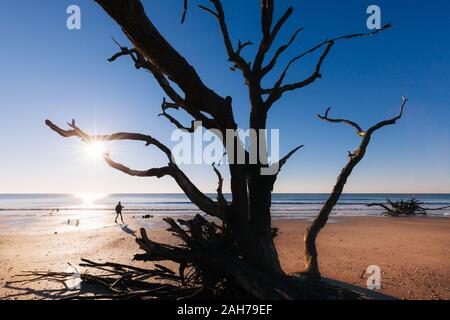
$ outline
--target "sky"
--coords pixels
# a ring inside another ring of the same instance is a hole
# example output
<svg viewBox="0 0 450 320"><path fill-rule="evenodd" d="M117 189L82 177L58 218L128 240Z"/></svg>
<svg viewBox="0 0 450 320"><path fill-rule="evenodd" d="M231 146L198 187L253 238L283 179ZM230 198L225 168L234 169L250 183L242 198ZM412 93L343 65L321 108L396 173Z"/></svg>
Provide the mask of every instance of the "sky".
<svg viewBox="0 0 450 320"><path fill-rule="evenodd" d="M280 130L280 150L282 154L300 144L306 145L288 163L280 174L274 192L329 192L347 159L347 150L355 149L360 140L348 126L320 122L315 115L332 106L331 115L353 119L365 128L396 114L403 94L409 98L403 118L394 126L387 127L375 133L365 158L354 171L344 192L450 193L450 61L449 20L450 2L444 0L414 1L283 1L277 1L276 16L280 16L289 5L294 6L295 12L283 29L276 45L284 43L298 26L305 28L293 46L287 51L265 84L270 85L287 61L295 55L326 39L349 33L366 32L367 7L372 4L380 6L382 24L390 22L396 27L374 37L338 42L323 66L323 77L310 86L288 94L273 107L269 114L268 126ZM170 139L174 127L158 115L164 94L148 73L136 70L127 58L110 64L106 59L117 51L111 35L125 45L130 45L120 29L93 0L52 1L9 0L0 2L0 36L2 43L0 54L0 193L48 193L181 192L170 178L135 178L113 170L100 160L89 157L83 144L77 139L63 139L44 125L45 118L62 125L74 118L80 127L91 133L109 133L121 131L143 132L154 136L170 146L174 144ZM194 66L205 83L221 95L233 97L235 116L242 129L248 126L249 102L240 72L231 72L216 20L193 4L208 2L192 0L185 24L181 26L182 0L143 0L148 15L164 37ZM232 39L257 42L261 39L259 0L223 1ZM136 142L107 144L113 158L134 168L145 169L166 164L165 158L157 150ZM203 165L185 165L184 169L201 190L214 193L217 182L211 167ZM301 80L313 71L315 55L291 67L286 81ZM66 29L67 7L76 3L81 9L81 30ZM243 55L248 59L254 56L255 46L245 48ZM188 116L175 114L188 124Z"/></svg>

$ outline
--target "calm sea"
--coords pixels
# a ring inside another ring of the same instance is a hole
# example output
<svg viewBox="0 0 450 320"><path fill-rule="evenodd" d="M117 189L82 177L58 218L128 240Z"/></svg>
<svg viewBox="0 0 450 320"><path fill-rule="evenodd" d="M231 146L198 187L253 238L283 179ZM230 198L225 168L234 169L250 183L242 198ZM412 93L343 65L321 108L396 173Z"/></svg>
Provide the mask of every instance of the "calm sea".
<svg viewBox="0 0 450 320"><path fill-rule="evenodd" d="M30 211L46 213L55 209L80 211L105 210L112 210L117 202L121 201L125 208L125 213L135 213L168 214L172 215L181 214L192 214L200 211L190 202L184 194L80 194L76 195L66 194L0 194L0 214L18 214L19 212ZM310 217L316 215L327 198L327 194L303 194L274 194L272 201L272 212L274 217L281 218ZM385 202L386 197L392 200L409 199L412 194L344 194L331 215L340 216L356 216L381 215L381 210L374 207L369 208L365 205L372 202ZM415 194L416 198L424 203L425 207L436 208L450 205L450 194ZM430 211L428 215L439 216L450 216L450 209ZM211 193L211 197L216 196Z"/></svg>

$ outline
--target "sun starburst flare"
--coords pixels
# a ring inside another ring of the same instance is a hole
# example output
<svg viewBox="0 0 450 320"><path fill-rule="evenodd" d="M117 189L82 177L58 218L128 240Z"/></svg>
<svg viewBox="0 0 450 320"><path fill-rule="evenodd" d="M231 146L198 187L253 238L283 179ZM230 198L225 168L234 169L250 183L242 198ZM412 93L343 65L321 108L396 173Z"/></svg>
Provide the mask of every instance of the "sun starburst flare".
<svg viewBox="0 0 450 320"><path fill-rule="evenodd" d="M89 156L94 159L101 159L103 156L107 151L107 150L104 143L101 141L95 141L88 143L86 146L86 151Z"/></svg>

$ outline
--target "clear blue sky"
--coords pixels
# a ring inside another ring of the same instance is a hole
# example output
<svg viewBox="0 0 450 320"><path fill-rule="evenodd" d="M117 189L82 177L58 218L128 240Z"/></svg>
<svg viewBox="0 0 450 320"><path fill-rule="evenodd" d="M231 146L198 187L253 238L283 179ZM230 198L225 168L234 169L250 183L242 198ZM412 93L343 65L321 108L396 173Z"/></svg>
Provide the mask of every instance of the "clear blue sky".
<svg viewBox="0 0 450 320"><path fill-rule="evenodd" d="M327 38L354 32L366 32L366 8L370 3L381 6L383 23L392 22L396 27L376 37L341 42L336 45L323 67L323 78L307 88L287 95L270 112L269 127L280 128L282 153L299 144L305 144L305 148L293 157L280 175L275 192L329 192L347 156L347 152L356 146L359 140L349 127L319 122L314 115L332 105L333 114L352 118L365 127L397 113L402 94L410 98L404 117L397 125L383 129L375 135L366 157L355 171L346 188L345 192L450 192L450 38L450 3L444 0L416 1L283 1L277 6L277 15L291 3L295 8L294 14L283 30L281 40L286 40L297 26L306 27L294 45L279 63L280 67L291 56ZM105 60L117 50L109 36L114 36L125 44L129 44L118 27L92 0L0 1L0 36L2 43L0 54L0 99L1 193L40 192L179 192L177 187L168 177L160 180L129 177L87 157L80 142L75 139L63 139L50 131L44 124L46 117L61 125L75 117L81 127L91 132L140 131L151 134L170 144L169 137L173 127L165 120L157 117L163 94L149 74L136 71L127 58L112 64ZM149 16L160 31L198 71L206 83L221 94L233 96L236 117L243 128L247 125L248 104L246 92L240 74L230 72L216 21L192 5L184 26L179 23L182 10L182 0L158 1L144 1ZM228 21L233 39L259 41L259 0L224 1ZM112 157L131 166L143 169L164 163L164 158L155 150L132 143L110 145ZM217 184L211 168L188 166L189 174L202 190L212 192ZM66 7L76 3L82 8L82 30L72 31L66 29ZM313 69L310 60L291 69L287 80L300 79ZM254 48L244 51L250 58Z"/></svg>

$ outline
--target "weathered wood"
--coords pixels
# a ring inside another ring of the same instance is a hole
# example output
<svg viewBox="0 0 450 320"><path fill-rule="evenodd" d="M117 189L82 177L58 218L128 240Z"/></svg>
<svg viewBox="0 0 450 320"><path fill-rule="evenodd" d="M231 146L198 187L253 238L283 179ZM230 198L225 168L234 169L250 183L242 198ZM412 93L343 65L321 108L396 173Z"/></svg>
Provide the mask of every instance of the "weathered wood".
<svg viewBox="0 0 450 320"><path fill-rule="evenodd" d="M151 136L135 133L122 133L100 136L89 135L77 127L74 121L69 124L70 130L64 130L47 120L46 124L63 137L79 137L86 143L97 140L129 140L142 141L157 148L167 155L169 162L166 166L144 170L135 170L112 160L109 154L105 154L105 161L113 168L130 175L144 177L172 177L187 196L199 209L209 215L220 219L222 227L197 216L192 220L176 222L172 219L166 219L170 231L182 241L182 246L167 245L151 241L143 229L137 242L144 253L135 254L135 260L151 262L169 260L179 264L179 283L185 286L203 286L209 290L223 282L231 283L253 297L274 299L308 297L306 292L312 288L299 286L300 279L294 280L283 273L273 239L276 234L271 223L271 195L280 169L299 147L290 152L275 165L280 166L273 176L264 176L260 172L270 166L264 159L260 159L254 164L237 162L237 155L243 153L248 161L249 153L241 144L238 137L233 137L233 150L227 150L232 198L228 203L223 194L223 177L215 166L214 171L218 177L217 202L211 199L197 188L188 177L172 160L170 149ZM148 70L171 101L163 99L162 115L176 127L192 133L196 129L191 121L191 127L183 125L166 110L184 110L196 121L201 121L207 129L218 129L221 133L223 146L227 146L226 130L238 128L234 118L232 100L229 96L223 97L207 86L195 69L161 34L149 18L140 0L95 0L120 27L133 45L132 50L118 44L120 51L107 60L112 62L123 56L130 57L136 68ZM233 70L241 70L249 96L250 113L249 129L266 130L268 111L286 92L299 89L311 84L321 77L321 70L332 48L337 41L375 35L389 27L367 33L350 34L325 41L290 60L271 88L265 90L261 84L267 75L273 70L278 59L294 41L301 28L297 29L287 43L277 48L272 48L280 32L294 11L290 6L278 20L274 19L275 0L261 0L261 40L257 46L257 52L251 63L243 57L242 52L245 47L252 45L251 41L237 41L237 46L233 45L226 19L225 11L220 0L209 0L213 8L201 5L202 9L217 19L227 55ZM305 235L306 270L311 274L319 275L315 242L318 233L327 221L329 214L341 195L343 187L353 168L363 157L372 132L396 119L380 123L367 131L357 152L352 154L348 165L344 168L332 193L318 217ZM304 80L285 84L284 80L289 69L297 60L324 48L316 63L313 73ZM90 262L92 268L122 269L142 276L159 275L170 278L174 275L158 267L155 273L108 264L97 264ZM268 148L265 138L258 135L250 148L263 156L267 155ZM188 1L184 0L182 23L186 18ZM328 111L322 119L334 122L346 122L341 119L329 120ZM152 293L140 291L137 295L156 297ZM126 283L127 278L119 278L118 283ZM93 282L106 280L93 277ZM107 286L111 286L110 279L106 279ZM131 297L126 292L122 297Z"/></svg>
<svg viewBox="0 0 450 320"><path fill-rule="evenodd" d="M395 202L387 198L385 203L373 203L367 204L368 207L379 206L385 209L383 214L391 216L402 216L423 215L427 215L427 211L437 210L441 210L445 209L450 208L450 206L447 206L435 208L426 208L421 205L424 203L419 201L413 197L408 200L400 200Z"/></svg>
<svg viewBox="0 0 450 320"><path fill-rule="evenodd" d="M353 170L364 157L373 133L386 126L395 124L402 116L404 107L408 99L403 97L400 107L400 111L398 115L390 119L378 123L369 128L367 131L363 131L359 125L352 121L344 119L337 119L329 118L328 115L330 108L327 109L324 115L317 115L322 120L334 123L344 123L356 129L357 133L362 139L358 148L353 152L349 152L349 160L342 170L332 191L321 210L319 214L310 226L306 230L304 235L305 249L305 273L314 278L320 278L320 275L316 245L316 240L320 231L325 225L332 210L337 203L342 193L346 183Z"/></svg>

